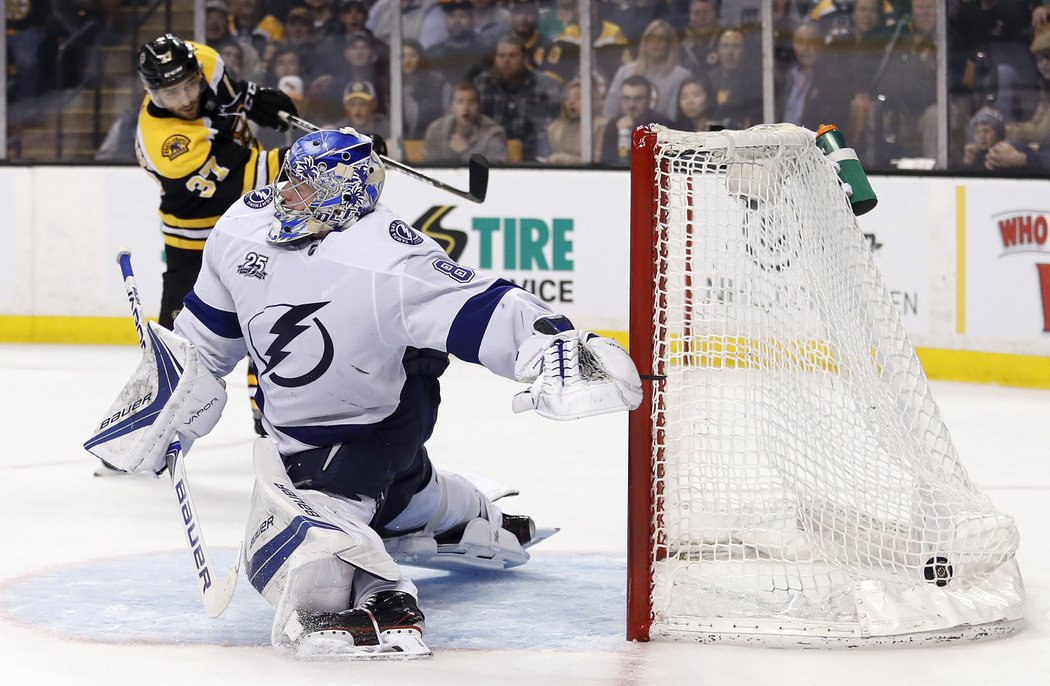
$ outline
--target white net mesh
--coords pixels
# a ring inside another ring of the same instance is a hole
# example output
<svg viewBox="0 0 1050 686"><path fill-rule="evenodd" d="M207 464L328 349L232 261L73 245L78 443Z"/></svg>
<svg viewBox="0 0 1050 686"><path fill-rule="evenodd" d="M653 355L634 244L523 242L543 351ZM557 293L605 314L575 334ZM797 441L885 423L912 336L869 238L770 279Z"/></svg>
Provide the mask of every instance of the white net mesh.
<svg viewBox="0 0 1050 686"><path fill-rule="evenodd" d="M652 631L701 631L862 637L950 628L1021 617L1020 579L1001 579L1016 550L1019 536L1011 518L996 511L969 479L958 458L918 360L838 182L835 167L816 147L812 131L783 125L739 132L681 133L659 128L654 192L657 199L653 373L666 378L653 386ZM993 611L972 611L973 597L988 598Z"/></svg>

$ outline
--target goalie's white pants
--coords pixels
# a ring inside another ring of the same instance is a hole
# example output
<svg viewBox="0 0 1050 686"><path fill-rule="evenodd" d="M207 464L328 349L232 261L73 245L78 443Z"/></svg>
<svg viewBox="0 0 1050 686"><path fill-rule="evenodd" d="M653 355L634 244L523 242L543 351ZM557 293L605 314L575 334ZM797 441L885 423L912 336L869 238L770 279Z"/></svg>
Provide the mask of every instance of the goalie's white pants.
<svg viewBox="0 0 1050 686"><path fill-rule="evenodd" d="M284 632L293 611L338 612L358 605L380 590L400 590L417 597L416 588L386 551L378 533L367 525L376 513L376 500L369 498L349 498L312 490L294 488L286 473L274 442L267 438L259 438L254 448L255 487L246 531L245 568L250 583L276 608L271 641L276 645L290 642ZM388 531L403 532L422 530L430 534L440 534L482 516L496 529L502 524L502 512L466 478L436 470L431 480L386 527Z"/></svg>

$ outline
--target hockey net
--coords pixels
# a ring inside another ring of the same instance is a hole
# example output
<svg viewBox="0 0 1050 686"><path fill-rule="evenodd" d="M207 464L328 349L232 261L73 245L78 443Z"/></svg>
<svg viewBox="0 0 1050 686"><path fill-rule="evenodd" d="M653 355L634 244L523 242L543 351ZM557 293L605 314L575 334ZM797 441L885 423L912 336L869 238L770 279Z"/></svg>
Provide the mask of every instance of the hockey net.
<svg viewBox="0 0 1050 686"><path fill-rule="evenodd" d="M966 475L928 387L927 380L840 185L834 164L819 152L812 132L786 124L733 132L683 133L652 125L635 131L632 165L631 353L647 382L645 399L630 423L628 639L663 637L787 644L877 644L1004 635L1017 627L1022 617L1023 589L1014 558L1019 538L1012 518L997 511Z"/></svg>

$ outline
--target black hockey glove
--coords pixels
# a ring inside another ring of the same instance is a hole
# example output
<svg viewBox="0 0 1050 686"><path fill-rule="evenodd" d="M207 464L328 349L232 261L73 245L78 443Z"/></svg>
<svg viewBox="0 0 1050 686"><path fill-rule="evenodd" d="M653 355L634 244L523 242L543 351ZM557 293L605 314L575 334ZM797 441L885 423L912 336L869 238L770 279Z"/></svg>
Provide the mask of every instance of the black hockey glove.
<svg viewBox="0 0 1050 686"><path fill-rule="evenodd" d="M289 125L278 117L279 112L284 111L294 116L298 116L297 108L291 98L281 90L261 87L252 82L248 82L245 95L245 110L249 118L260 125L282 131L288 131Z"/></svg>
<svg viewBox="0 0 1050 686"><path fill-rule="evenodd" d="M387 154L387 147L385 139L378 134L374 133L366 133L373 140L373 151L379 155L386 156Z"/></svg>

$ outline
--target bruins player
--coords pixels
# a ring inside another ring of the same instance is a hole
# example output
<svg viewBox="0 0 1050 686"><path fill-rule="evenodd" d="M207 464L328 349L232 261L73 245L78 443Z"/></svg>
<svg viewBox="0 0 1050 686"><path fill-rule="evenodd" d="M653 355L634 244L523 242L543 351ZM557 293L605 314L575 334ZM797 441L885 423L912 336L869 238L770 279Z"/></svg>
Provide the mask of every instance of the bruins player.
<svg viewBox="0 0 1050 686"><path fill-rule="evenodd" d="M284 92L229 78L219 53L209 47L167 33L141 46L138 58L138 72L146 91L137 122L136 151L139 164L161 184L160 208L166 260L159 323L170 329L200 270L205 240L222 214L245 193L274 182L280 169L286 148L264 150L249 130L248 119L264 127L287 130L288 126L277 116L280 111L297 114L296 106ZM254 369L249 369L249 389L254 396ZM252 400L258 432L260 426L258 410Z"/></svg>

